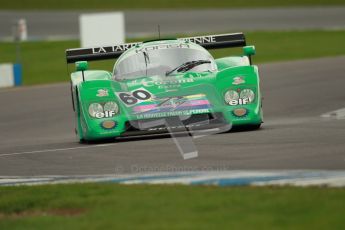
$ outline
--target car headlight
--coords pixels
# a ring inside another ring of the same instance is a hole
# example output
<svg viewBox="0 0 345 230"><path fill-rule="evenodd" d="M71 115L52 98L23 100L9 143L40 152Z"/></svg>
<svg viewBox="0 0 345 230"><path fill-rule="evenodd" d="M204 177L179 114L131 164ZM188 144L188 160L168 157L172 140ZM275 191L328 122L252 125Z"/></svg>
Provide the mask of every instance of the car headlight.
<svg viewBox="0 0 345 230"><path fill-rule="evenodd" d="M228 90L225 94L224 99L227 104L230 104L231 101L236 100L236 102L239 98L239 94L236 91L232 90Z"/></svg>
<svg viewBox="0 0 345 230"><path fill-rule="evenodd" d="M240 93L240 98L242 99L246 99L250 102L254 101L255 96L254 92L250 89L243 89Z"/></svg>
<svg viewBox="0 0 345 230"><path fill-rule="evenodd" d="M104 108L105 113L106 111L110 112L108 111L113 111L116 115L119 111L119 108L116 102L110 101L112 102L109 102L105 103Z"/></svg>
<svg viewBox="0 0 345 230"><path fill-rule="evenodd" d="M90 116L95 117L96 117L96 114L103 113L103 108L101 104L97 103L94 103L90 104L89 108L89 112Z"/></svg>

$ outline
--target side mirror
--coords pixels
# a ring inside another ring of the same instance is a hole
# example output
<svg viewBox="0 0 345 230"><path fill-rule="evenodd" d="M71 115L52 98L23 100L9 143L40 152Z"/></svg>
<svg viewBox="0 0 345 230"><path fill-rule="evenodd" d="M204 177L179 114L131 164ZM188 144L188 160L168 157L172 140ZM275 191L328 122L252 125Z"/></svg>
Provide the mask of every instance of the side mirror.
<svg viewBox="0 0 345 230"><path fill-rule="evenodd" d="M256 54L255 46L245 46L244 45L243 50L244 55L249 57Z"/></svg>
<svg viewBox="0 0 345 230"><path fill-rule="evenodd" d="M75 63L76 71L84 71L88 69L88 62L86 61L79 61Z"/></svg>

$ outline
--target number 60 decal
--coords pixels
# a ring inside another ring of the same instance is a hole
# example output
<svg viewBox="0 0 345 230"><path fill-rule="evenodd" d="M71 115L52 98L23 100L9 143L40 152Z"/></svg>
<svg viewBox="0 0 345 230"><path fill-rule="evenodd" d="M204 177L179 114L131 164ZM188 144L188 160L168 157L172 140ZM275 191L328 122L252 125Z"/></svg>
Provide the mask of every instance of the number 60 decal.
<svg viewBox="0 0 345 230"><path fill-rule="evenodd" d="M149 92L143 89L139 89L131 92L118 92L116 93L117 95L126 105L130 106L135 104L141 101L144 101L150 99L152 96Z"/></svg>

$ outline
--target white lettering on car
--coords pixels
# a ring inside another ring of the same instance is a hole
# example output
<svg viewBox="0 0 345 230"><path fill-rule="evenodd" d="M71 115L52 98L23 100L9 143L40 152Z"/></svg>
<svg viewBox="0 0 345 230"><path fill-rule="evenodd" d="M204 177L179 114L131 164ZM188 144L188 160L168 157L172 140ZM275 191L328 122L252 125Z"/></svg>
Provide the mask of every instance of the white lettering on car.
<svg viewBox="0 0 345 230"><path fill-rule="evenodd" d="M194 82L194 79L192 78L190 78L176 79L171 78L166 80L160 81L148 81L144 79L141 82L142 85L146 87L154 86L154 85L158 86L163 85L175 85L179 84L190 83Z"/></svg>
<svg viewBox="0 0 345 230"><path fill-rule="evenodd" d="M100 47L96 48L92 48L92 50L93 54L98 53L106 53L106 49L103 47Z"/></svg>
<svg viewBox="0 0 345 230"><path fill-rule="evenodd" d="M249 99L247 98L243 98L245 99L231 100L229 103L229 105L233 106L240 105L245 105L249 103Z"/></svg>
<svg viewBox="0 0 345 230"><path fill-rule="evenodd" d="M179 43L181 44L161 44L149 46L143 47L136 49L136 53L138 53L161 49L165 49L178 48L189 48L191 47L187 44L183 44Z"/></svg>
<svg viewBox="0 0 345 230"><path fill-rule="evenodd" d="M116 92L116 94L123 103L127 106L131 106L143 101L148 100L152 97L152 94L143 88L141 88L131 92Z"/></svg>
<svg viewBox="0 0 345 230"><path fill-rule="evenodd" d="M193 42L199 44L207 43L211 43L216 42L215 37L213 36L205 36L201 37L188 38L182 39L185 41Z"/></svg>
<svg viewBox="0 0 345 230"><path fill-rule="evenodd" d="M113 111L106 111L104 112L99 112L95 113L95 117L99 119L105 118L109 118L114 116L115 114L115 112Z"/></svg>

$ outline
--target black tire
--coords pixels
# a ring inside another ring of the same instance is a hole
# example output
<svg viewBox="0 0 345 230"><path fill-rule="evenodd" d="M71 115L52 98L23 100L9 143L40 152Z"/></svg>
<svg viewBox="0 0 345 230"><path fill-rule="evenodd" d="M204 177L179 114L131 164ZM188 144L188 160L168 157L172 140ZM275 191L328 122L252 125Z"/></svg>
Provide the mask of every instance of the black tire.
<svg viewBox="0 0 345 230"><path fill-rule="evenodd" d="M81 144L89 144L89 141L88 141L84 139L80 139L79 142Z"/></svg>
<svg viewBox="0 0 345 230"><path fill-rule="evenodd" d="M75 111L74 97L72 88L73 86L72 87L72 83L71 81L70 86L71 95L72 103L73 111Z"/></svg>
<svg viewBox="0 0 345 230"><path fill-rule="evenodd" d="M251 124L248 128L252 130L256 130L261 128L261 124L262 124L261 122L260 124L252 125Z"/></svg>
<svg viewBox="0 0 345 230"><path fill-rule="evenodd" d="M261 125L261 122L260 124L250 125L243 125L233 126L231 130L228 131L230 132L237 132L248 131L252 131L260 129Z"/></svg>

